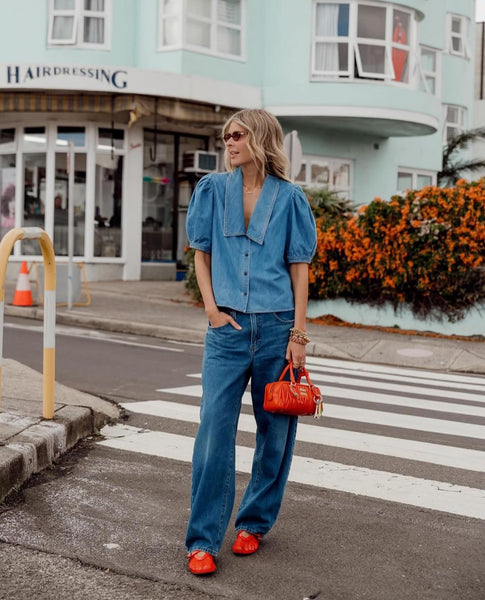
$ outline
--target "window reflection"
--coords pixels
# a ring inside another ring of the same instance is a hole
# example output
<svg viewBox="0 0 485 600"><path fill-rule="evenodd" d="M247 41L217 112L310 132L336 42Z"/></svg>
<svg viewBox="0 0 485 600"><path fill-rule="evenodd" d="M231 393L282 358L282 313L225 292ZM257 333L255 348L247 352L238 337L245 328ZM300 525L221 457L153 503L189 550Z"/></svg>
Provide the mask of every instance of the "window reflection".
<svg viewBox="0 0 485 600"><path fill-rule="evenodd" d="M12 154L10 155L0 155L0 171L1 217L0 226L1 224L0 237L2 237L11 229L15 226L15 207L16 173L16 156Z"/></svg>
<svg viewBox="0 0 485 600"><path fill-rule="evenodd" d="M96 158L95 195L95 223L94 256L111 257L120 257L122 242L121 224L122 214L122 190L123 156L115 156L112 159L110 154L97 153Z"/></svg>
<svg viewBox="0 0 485 600"><path fill-rule="evenodd" d="M24 199L23 226L30 227L39 227L44 229L45 197L46 169L46 155L43 153L26 153L24 156ZM22 248L22 253L26 255L39 255L41 252L39 244L37 240L24 240L21 242Z"/></svg>
<svg viewBox="0 0 485 600"><path fill-rule="evenodd" d="M73 201L74 217L74 248L73 252L75 256L84 256L85 209L86 185L86 154L76 152L75 157L74 187L73 198L69 198L69 176L67 170L67 153L56 153L55 185L54 194L54 249L57 256L66 256L68 252L68 213L69 203Z"/></svg>

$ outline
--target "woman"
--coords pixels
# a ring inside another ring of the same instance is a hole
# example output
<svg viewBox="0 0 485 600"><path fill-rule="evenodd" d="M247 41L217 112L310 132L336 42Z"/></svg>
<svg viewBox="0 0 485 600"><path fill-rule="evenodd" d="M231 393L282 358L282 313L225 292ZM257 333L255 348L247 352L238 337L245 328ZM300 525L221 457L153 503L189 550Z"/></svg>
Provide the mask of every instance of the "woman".
<svg viewBox="0 0 485 600"><path fill-rule="evenodd" d="M201 420L194 446L192 481L191 511L186 540L190 571L195 574L207 574L216 571L214 559L219 550L231 516L235 494L235 441L242 396L250 379L253 410L257 426L256 444L250 481L238 511L235 524L237 535L233 548L233 553L247 555L256 551L262 536L270 530L279 512L291 462L297 423L296 417L267 413L263 408L265 384L279 378L287 359L299 367L305 364L305 343L309 341L305 333L308 286L308 267L316 247L315 222L308 202L300 188L289 181L286 174L287 160L282 150L283 134L278 121L265 110L243 110L232 116L223 128L227 173L209 175L200 180L192 197L187 216L187 230L191 248L195 248L195 271L209 322L203 358Z"/></svg>

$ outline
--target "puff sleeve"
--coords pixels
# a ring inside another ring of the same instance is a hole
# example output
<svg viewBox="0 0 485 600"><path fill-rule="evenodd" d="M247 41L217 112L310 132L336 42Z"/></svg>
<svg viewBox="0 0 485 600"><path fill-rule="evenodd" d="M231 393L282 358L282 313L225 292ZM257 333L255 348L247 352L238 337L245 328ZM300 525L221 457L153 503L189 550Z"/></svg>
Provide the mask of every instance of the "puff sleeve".
<svg viewBox="0 0 485 600"><path fill-rule="evenodd" d="M315 252L317 239L316 232L316 226L309 202L300 187L295 186L292 196L290 200L286 247L285 258L288 263L298 263L296 262L310 263Z"/></svg>
<svg viewBox="0 0 485 600"><path fill-rule="evenodd" d="M194 191L189 204L186 221L186 229L190 247L211 254L212 242L213 199L213 188L210 174L206 175L198 183Z"/></svg>

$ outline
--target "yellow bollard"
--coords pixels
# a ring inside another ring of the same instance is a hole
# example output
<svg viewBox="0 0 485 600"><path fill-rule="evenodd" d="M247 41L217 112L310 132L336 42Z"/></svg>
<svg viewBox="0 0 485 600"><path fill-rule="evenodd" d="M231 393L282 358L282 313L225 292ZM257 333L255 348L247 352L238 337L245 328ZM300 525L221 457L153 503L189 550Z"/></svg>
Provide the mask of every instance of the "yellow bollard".
<svg viewBox="0 0 485 600"><path fill-rule="evenodd" d="M0 243L0 372L0 400L1 398L1 363L3 356L4 293L6 271L8 260L15 242L22 239L38 239L41 247L45 267L44 290L44 339L43 362L43 417L51 420L54 416L55 400L54 396L55 376L55 327L56 305L56 277L55 256L52 243L46 232L39 228L32 228L16 228L11 230L5 235Z"/></svg>

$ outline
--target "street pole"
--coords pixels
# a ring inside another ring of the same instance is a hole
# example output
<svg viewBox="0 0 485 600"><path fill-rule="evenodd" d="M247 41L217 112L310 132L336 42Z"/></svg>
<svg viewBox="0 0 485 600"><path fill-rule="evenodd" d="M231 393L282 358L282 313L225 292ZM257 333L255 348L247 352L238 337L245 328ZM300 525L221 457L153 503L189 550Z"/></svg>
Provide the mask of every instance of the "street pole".
<svg viewBox="0 0 485 600"><path fill-rule="evenodd" d="M74 188L75 166L75 160L74 143L69 141L68 158L68 263L67 286L67 306L68 310L72 310L72 299L73 291L72 287L73 281L73 261L74 239Z"/></svg>

